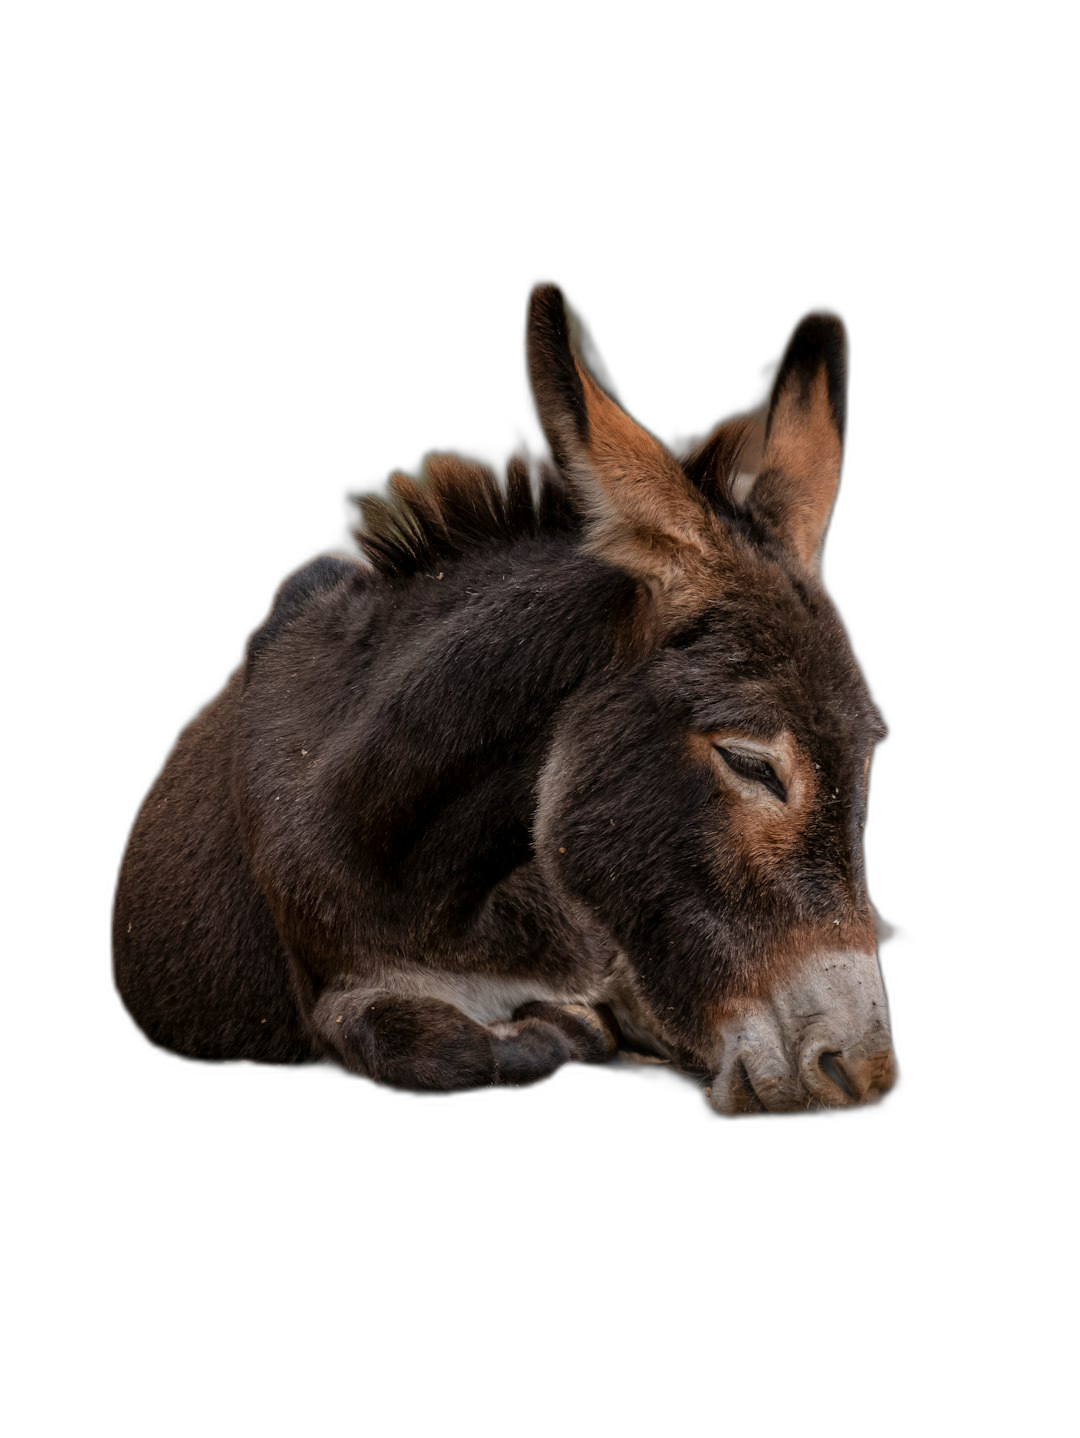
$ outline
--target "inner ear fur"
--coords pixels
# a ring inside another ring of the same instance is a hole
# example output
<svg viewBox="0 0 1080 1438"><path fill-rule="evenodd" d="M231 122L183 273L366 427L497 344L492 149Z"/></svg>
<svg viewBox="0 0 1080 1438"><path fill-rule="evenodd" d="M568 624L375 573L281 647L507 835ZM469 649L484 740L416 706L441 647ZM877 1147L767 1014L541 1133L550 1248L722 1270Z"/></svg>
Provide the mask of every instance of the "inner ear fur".
<svg viewBox="0 0 1080 1438"><path fill-rule="evenodd" d="M622 409L585 368L575 347L573 323L559 289L551 284L536 287L530 301L527 337L529 373L540 420L555 460L579 493L589 515L588 548L645 583L663 628L673 627L698 613L718 590L726 536L722 526L669 452Z"/></svg>
<svg viewBox="0 0 1080 1438"><path fill-rule="evenodd" d="M833 315L815 314L806 317L794 331L780 366L769 403L760 473L750 492L749 503L806 567L816 571L840 476L846 413L847 343L843 323Z"/></svg>
<svg viewBox="0 0 1080 1438"><path fill-rule="evenodd" d="M681 461L684 472L698 491L714 506L723 509L743 503L761 467L764 446L766 410L764 404L757 410L731 418L718 425L707 437L692 448Z"/></svg>

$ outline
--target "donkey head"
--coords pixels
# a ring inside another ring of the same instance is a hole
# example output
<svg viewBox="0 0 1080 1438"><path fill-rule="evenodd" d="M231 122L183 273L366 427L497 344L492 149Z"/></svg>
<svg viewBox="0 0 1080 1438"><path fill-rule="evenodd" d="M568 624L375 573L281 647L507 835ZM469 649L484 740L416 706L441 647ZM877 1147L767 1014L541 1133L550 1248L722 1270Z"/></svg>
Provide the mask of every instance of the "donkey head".
<svg viewBox="0 0 1080 1438"><path fill-rule="evenodd" d="M545 286L532 295L528 361L539 412L550 446L589 515L585 542L598 557L635 577L639 598L615 668L566 707L541 782L536 846L552 881L613 938L622 955L624 995L615 1006L625 1027L711 1079L710 1100L721 1112L852 1104L876 1097L893 1084L894 1063L863 860L863 833L872 750L885 731L835 611L818 580L819 554L839 481L844 423L846 338L836 318L811 315L796 328L775 381L750 486L743 470L755 441L752 424L732 421L681 461L629 417L589 374L576 353L562 296Z"/></svg>

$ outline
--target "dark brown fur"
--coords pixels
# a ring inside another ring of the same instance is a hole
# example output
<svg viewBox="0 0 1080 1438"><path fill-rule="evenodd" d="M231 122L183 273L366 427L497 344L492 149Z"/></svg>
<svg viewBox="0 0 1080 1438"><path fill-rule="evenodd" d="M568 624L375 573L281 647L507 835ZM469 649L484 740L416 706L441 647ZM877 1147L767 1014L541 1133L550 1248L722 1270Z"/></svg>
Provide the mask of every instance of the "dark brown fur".
<svg viewBox="0 0 1080 1438"><path fill-rule="evenodd" d="M629 418L584 369L570 345L570 325L559 291L543 286L532 298L529 370L555 461L534 478L515 460L503 486L488 469L447 455L431 458L419 480L395 474L387 498L363 498L360 543L370 565L320 558L287 581L228 687L184 732L135 822L120 876L114 916L115 979L129 1009L153 1041L192 1056L293 1061L333 1053L347 1068L402 1086L442 1089L536 1079L568 1059L603 1060L618 1036L608 1003L689 1069L706 1068L718 1012L758 993L845 923L865 942L871 920L860 851L869 749L882 727L815 568L838 477L843 418L843 334L837 321L813 317L797 330L773 391L761 476L743 503L733 480L754 446L753 420L729 422L681 462ZM732 731L773 743L790 772L790 805L782 809L730 779L715 745Z"/></svg>

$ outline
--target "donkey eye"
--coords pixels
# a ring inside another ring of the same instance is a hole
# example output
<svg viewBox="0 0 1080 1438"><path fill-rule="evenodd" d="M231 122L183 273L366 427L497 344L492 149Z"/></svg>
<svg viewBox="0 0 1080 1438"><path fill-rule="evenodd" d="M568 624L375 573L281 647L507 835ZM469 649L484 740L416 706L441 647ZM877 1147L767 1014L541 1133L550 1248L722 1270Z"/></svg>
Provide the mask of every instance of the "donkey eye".
<svg viewBox="0 0 1080 1438"><path fill-rule="evenodd" d="M744 779L759 783L783 802L787 801L786 789L770 763L762 757L748 754L741 750L730 749L716 744L717 751L730 769Z"/></svg>

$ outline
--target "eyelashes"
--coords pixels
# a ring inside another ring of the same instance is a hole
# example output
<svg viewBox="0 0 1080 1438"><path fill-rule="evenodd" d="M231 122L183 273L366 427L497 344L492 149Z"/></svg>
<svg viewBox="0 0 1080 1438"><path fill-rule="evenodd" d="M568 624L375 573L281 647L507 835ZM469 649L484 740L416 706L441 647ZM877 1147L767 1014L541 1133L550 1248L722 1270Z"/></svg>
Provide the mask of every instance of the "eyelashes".
<svg viewBox="0 0 1080 1438"><path fill-rule="evenodd" d="M733 749L717 744L715 748L727 766L736 774L743 779L760 784L782 802L787 803L787 790L770 763L761 756L749 754L742 750Z"/></svg>

